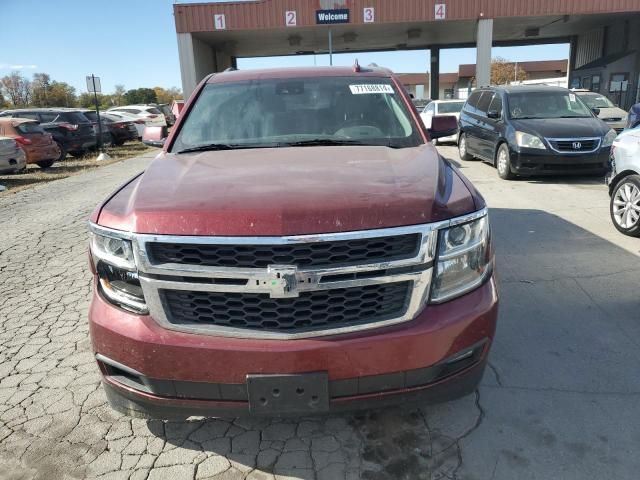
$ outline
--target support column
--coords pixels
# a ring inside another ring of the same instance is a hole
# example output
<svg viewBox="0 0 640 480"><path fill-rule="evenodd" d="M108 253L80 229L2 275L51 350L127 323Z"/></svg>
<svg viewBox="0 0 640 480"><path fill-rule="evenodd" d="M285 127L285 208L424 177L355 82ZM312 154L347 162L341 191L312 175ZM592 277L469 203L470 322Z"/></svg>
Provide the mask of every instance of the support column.
<svg viewBox="0 0 640 480"><path fill-rule="evenodd" d="M439 99L439 72L440 48L436 46L431 46L430 49L430 97L433 101Z"/></svg>
<svg viewBox="0 0 640 480"><path fill-rule="evenodd" d="M569 61L567 75L567 87L572 89L572 85L573 78L572 78L575 67L576 62L577 42L577 36L572 36L570 40L570 46Z"/></svg>
<svg viewBox="0 0 640 480"><path fill-rule="evenodd" d="M491 70L491 53L492 45L493 19L479 19L477 27L477 43L476 66L476 87L490 86Z"/></svg>
<svg viewBox="0 0 640 480"><path fill-rule="evenodd" d="M193 44L193 39L191 33L178 33L177 36L178 50L182 87L184 98L187 99L196 87L197 83L194 49Z"/></svg>

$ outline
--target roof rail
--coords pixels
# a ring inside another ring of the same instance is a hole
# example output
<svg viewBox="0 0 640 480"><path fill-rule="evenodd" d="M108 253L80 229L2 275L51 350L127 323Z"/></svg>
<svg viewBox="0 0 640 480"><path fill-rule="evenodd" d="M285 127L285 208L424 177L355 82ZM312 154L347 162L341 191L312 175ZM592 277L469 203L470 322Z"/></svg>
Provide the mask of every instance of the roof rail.
<svg viewBox="0 0 640 480"><path fill-rule="evenodd" d="M226 68L223 72L228 72L235 71L238 69L235 67L230 67Z"/></svg>

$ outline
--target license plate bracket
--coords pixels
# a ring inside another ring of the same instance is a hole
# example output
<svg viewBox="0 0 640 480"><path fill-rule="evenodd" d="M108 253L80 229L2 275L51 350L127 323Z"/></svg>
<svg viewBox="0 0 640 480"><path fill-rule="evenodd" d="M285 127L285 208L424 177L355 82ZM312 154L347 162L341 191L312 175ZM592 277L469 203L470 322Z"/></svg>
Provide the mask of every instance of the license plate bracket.
<svg viewBox="0 0 640 480"><path fill-rule="evenodd" d="M318 413L329 411L328 375L325 371L300 374L251 374L247 375L247 386L250 412L254 414L273 415Z"/></svg>

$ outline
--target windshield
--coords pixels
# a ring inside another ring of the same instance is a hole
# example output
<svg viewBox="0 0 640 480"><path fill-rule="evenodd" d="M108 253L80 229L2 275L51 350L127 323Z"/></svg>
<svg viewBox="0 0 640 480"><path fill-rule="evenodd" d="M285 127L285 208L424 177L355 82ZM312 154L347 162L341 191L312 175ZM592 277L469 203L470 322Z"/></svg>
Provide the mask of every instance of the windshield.
<svg viewBox="0 0 640 480"><path fill-rule="evenodd" d="M438 104L438 114L458 113L461 111L464 104L464 102L447 102Z"/></svg>
<svg viewBox="0 0 640 480"><path fill-rule="evenodd" d="M289 146L297 143L318 144L333 144L382 145L396 148L416 146L423 143L403 101L388 78L323 77L322 78L270 79L231 83L206 85L186 119L172 148L176 152L215 144L236 147L261 147Z"/></svg>
<svg viewBox="0 0 640 480"><path fill-rule="evenodd" d="M579 94L580 99L590 108L615 108L615 105L605 96L597 94L591 93L585 94Z"/></svg>
<svg viewBox="0 0 640 480"><path fill-rule="evenodd" d="M584 118L593 116L591 111L580 100L575 93L567 91L536 91L532 92L511 93L508 97L510 119L522 119L529 118L534 119L563 118Z"/></svg>

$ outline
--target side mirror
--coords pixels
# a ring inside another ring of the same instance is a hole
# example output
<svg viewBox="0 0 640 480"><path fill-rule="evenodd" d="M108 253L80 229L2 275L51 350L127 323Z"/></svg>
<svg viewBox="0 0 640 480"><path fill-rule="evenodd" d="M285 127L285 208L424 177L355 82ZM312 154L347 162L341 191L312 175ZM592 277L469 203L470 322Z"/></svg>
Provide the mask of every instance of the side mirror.
<svg viewBox="0 0 640 480"><path fill-rule="evenodd" d="M431 126L428 130L429 135L432 140L449 136L454 135L458 132L458 125L457 118L452 115L436 115L432 117Z"/></svg>
<svg viewBox="0 0 640 480"><path fill-rule="evenodd" d="M142 138L142 142L146 145L156 147L161 147L163 146L167 136L167 128L158 126L146 126L143 132Z"/></svg>
<svg viewBox="0 0 640 480"><path fill-rule="evenodd" d="M501 118L501 114L499 111L495 110L489 110L487 113L487 117L491 119L499 119Z"/></svg>
<svg viewBox="0 0 640 480"><path fill-rule="evenodd" d="M596 116L598 116L600 113L600 109L596 107L595 107L591 109Z"/></svg>

